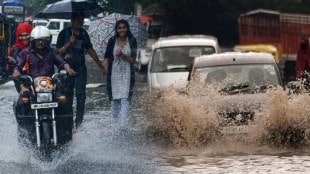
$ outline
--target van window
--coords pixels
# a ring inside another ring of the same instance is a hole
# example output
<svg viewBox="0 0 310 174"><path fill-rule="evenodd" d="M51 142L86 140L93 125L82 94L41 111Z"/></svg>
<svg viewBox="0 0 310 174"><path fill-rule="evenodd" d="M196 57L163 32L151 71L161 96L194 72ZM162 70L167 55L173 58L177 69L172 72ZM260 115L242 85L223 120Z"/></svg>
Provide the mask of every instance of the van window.
<svg viewBox="0 0 310 174"><path fill-rule="evenodd" d="M59 30L60 28L60 22L50 22L48 26L46 27L49 29L55 30Z"/></svg>
<svg viewBox="0 0 310 174"><path fill-rule="evenodd" d="M83 28L87 31L89 27L89 25L85 24L81 27Z"/></svg>
<svg viewBox="0 0 310 174"><path fill-rule="evenodd" d="M173 72L184 71L189 71L191 65L193 60L196 56L211 54L215 53L216 52L214 47L210 46L179 46L177 47L170 47L160 48L156 49L153 55L152 61L151 64L151 72Z"/></svg>
<svg viewBox="0 0 310 174"><path fill-rule="evenodd" d="M35 26L46 26L47 22L37 22L32 24Z"/></svg>
<svg viewBox="0 0 310 174"><path fill-rule="evenodd" d="M71 22L64 22L64 27L62 28L66 28L70 26L71 26Z"/></svg>

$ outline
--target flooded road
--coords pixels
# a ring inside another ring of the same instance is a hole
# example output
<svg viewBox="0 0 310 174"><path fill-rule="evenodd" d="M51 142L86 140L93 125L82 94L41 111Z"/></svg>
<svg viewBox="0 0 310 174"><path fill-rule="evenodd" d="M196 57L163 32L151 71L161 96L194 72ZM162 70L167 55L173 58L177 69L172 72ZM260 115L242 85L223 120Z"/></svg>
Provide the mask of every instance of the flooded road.
<svg viewBox="0 0 310 174"><path fill-rule="evenodd" d="M145 107L151 107L144 99L148 92L144 75L138 75L134 96L131 106L130 114L131 118L127 127L120 127L112 122L111 117L110 105L104 90L104 78L99 75L97 66L89 60L89 79L87 89L87 110L82 127L73 137L73 141L66 146L62 152L55 152L53 160L49 162L42 161L34 156L33 150L18 146L15 116L13 116L12 104L17 97L13 83L9 82L0 86L1 95L0 100L0 140L0 173L78 173L164 173L268 173L308 173L310 169L310 151L306 142L304 146L296 148L279 147L271 144L259 142L259 133L248 137L238 136L222 137L216 133L212 115L202 115L203 111L196 107L193 100L168 91L169 98L164 100L157 100L157 103L150 103L158 108L154 113L147 113ZM293 113L308 120L308 96L287 105L271 105L267 113L271 115L282 112ZM151 114L167 114L167 120L158 121L156 126L149 122ZM207 130L208 134L203 134L208 138L205 143L200 144L195 136ZM158 130L170 130L172 131L155 135L151 128ZM180 128L177 135L174 127ZM168 136L172 132L176 139ZM161 101L165 106L156 104ZM293 110L294 106L302 111ZM281 97L273 99L279 101ZM295 123L293 119L287 121ZM167 113L172 113L170 118ZM276 122L283 119L279 118Z"/></svg>

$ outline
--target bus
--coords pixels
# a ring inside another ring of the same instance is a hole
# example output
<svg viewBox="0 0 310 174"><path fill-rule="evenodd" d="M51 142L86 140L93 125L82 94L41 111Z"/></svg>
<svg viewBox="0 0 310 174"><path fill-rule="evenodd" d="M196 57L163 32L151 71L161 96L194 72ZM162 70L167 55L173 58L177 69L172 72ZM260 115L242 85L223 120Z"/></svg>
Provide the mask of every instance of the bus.
<svg viewBox="0 0 310 174"><path fill-rule="evenodd" d="M6 82L9 78L9 73L8 73L6 68L7 62L7 54L10 47L14 44L15 44L15 34L18 23L14 20L9 18L3 17L5 16L0 16L0 84Z"/></svg>
<svg viewBox="0 0 310 174"><path fill-rule="evenodd" d="M25 7L24 0L3 0L2 5L2 16L7 17L12 17L17 22L24 22L25 18Z"/></svg>

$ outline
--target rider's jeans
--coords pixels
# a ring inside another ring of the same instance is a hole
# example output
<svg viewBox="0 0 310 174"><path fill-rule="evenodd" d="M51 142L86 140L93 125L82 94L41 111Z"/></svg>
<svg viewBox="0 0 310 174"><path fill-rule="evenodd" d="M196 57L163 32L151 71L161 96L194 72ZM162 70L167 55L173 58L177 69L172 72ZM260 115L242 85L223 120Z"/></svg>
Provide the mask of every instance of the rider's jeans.
<svg viewBox="0 0 310 174"><path fill-rule="evenodd" d="M112 114L115 122L116 120L116 122L120 121L120 123L125 124L127 123L128 119L128 111L129 103L127 98L124 98L120 99L113 99L111 104L112 106Z"/></svg>

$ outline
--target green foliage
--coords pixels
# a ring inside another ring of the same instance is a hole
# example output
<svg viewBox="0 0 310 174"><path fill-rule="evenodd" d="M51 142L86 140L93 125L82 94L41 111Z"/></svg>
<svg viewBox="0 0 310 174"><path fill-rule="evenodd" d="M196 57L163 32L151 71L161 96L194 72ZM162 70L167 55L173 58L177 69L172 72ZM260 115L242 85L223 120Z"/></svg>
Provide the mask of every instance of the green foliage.
<svg viewBox="0 0 310 174"><path fill-rule="evenodd" d="M258 0L219 0L215 1L207 0L158 0L163 6L166 12L165 18L164 19L165 23L170 25L168 34L208 34L217 36L222 43L222 44L229 45L235 44L238 39L238 16L245 12L259 8L274 10L277 10L284 13L309 13L310 3L309 1L303 1L300 3L296 0Z"/></svg>
<svg viewBox="0 0 310 174"><path fill-rule="evenodd" d="M134 10L134 4L137 3L141 4L143 8L145 8L155 3L160 3L165 11L165 16L163 20L165 24L169 25L168 34L194 34L206 34L215 35L224 44L228 45L237 42L238 38L238 16L242 13L259 8L274 10L289 13L298 13L309 14L310 10L310 0L229 0L153 0L94 0L103 6L106 11L110 13L114 12L126 14L132 14ZM28 0L24 2L28 5L32 7L31 13L35 14L42 10L45 5L58 1L59 0Z"/></svg>
<svg viewBox="0 0 310 174"><path fill-rule="evenodd" d="M25 1L24 1L27 7L27 9L28 13L34 15L38 13L48 4L50 4L58 1L60 0L27 0Z"/></svg>
<svg viewBox="0 0 310 174"><path fill-rule="evenodd" d="M158 2L158 0L136 0L137 3L141 4L143 8L145 8L153 4Z"/></svg>
<svg viewBox="0 0 310 174"><path fill-rule="evenodd" d="M107 12L111 13L115 12L117 13L128 14L132 14L134 10L134 8L135 0L111 0L107 3L106 10Z"/></svg>

